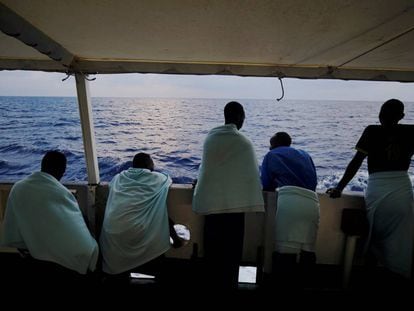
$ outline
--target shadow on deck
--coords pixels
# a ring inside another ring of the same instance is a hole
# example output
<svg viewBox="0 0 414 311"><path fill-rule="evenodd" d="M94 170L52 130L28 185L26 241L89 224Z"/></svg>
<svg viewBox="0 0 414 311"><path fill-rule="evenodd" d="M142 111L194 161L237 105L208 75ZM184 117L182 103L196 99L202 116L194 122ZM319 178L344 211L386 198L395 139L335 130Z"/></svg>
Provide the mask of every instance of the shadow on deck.
<svg viewBox="0 0 414 311"><path fill-rule="evenodd" d="M188 292L195 292L212 294L216 293L221 294L214 288L208 288L202 284L200 276L200 262L192 260L168 259L165 276L160 280L150 279L131 278L125 283L107 282L103 274L98 272L80 278L77 273L73 274L61 273L60 269L54 270L47 266L47 274L36 266L29 263L17 254L1 254L0 282L3 293L9 289L27 289L34 290L46 288L51 290L68 287L93 291L97 290L105 292L105 289L134 295L142 293L154 294L159 292L176 293L182 294ZM340 266L332 265L317 265L312 278L305 284L295 281L290 284L277 284L277 278L274 283L269 276L264 275L259 284L239 283L239 289L231 292L238 296L247 297L257 297L269 298L291 296L292 292L297 297L304 296L333 296L343 295L347 296L355 294L365 295L371 292L379 295L386 294L412 295L414 288L412 282L390 273L379 267L371 268L360 266L355 266L352 273L348 289L342 288L342 270Z"/></svg>

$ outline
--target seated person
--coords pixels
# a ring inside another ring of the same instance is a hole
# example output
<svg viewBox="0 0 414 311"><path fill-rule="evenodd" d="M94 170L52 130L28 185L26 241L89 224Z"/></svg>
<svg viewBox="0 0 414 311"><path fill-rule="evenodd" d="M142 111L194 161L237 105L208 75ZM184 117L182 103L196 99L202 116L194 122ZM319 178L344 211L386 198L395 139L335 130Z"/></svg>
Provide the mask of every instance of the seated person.
<svg viewBox="0 0 414 311"><path fill-rule="evenodd" d="M88 270L95 270L98 257L98 244L91 235L86 225L78 204L73 194L59 182L66 169L66 158L63 153L56 151L48 151L41 161L41 171L33 173L13 186L9 195L5 215L1 245L20 249L22 253L29 254L28 259L34 262L38 273L46 275L64 271L77 274L86 274Z"/></svg>
<svg viewBox="0 0 414 311"><path fill-rule="evenodd" d="M133 160L132 167L116 175L109 184L109 192L100 240L101 251L103 256L103 272L115 276L107 278L113 280L117 278L123 282L128 281L129 273L144 265L149 266L157 266L162 263L162 255L171 248L170 235L173 239L173 247L181 247L181 241L174 230L173 222L169 220L167 209L167 197L169 188L172 183L171 177L153 170L155 165L149 154L137 153Z"/></svg>
<svg viewBox="0 0 414 311"><path fill-rule="evenodd" d="M270 140L270 150L264 158L261 170L261 177L264 191L274 191L278 187L277 209L275 223L275 251L273 255L273 270L274 276L280 279L282 283L295 282L292 274L296 273L296 262L300 253L299 260L304 273L309 273L310 269L316 262L315 247L319 223L319 201L316 192L317 179L315 167L311 157L307 152L290 147L292 138L286 132L277 132Z"/></svg>

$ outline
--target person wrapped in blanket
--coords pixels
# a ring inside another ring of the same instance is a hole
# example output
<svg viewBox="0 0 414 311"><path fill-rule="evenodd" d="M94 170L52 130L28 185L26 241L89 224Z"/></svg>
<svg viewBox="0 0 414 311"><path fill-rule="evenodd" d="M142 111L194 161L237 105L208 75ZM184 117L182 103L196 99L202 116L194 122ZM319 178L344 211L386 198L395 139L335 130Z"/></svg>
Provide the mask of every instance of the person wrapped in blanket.
<svg viewBox="0 0 414 311"><path fill-rule="evenodd" d="M233 101L226 104L224 108L224 114L225 124L214 128L210 130L204 142L202 160L199 170L198 181L194 190L192 206L194 212L200 215L204 215L204 233L203 238L204 261L205 267L200 272L202 285L213 290L232 290L237 289L240 262L242 258L245 227L245 213L264 212L264 203L261 189L259 171L257 160L251 141L239 131L242 127L245 119L244 107L238 102Z"/></svg>
<svg viewBox="0 0 414 311"><path fill-rule="evenodd" d="M177 248L183 245L175 230L173 221L168 217L167 204L167 197L172 180L168 175L154 171L154 163L150 155L143 153L138 153L133 157L132 167L117 174L109 184L109 192L100 239L101 252L103 257L102 268L105 274L105 282L109 285L128 285L131 271L154 275L160 282L165 274L166 260L164 254L172 247ZM173 241L172 245L170 241L170 235Z"/></svg>
<svg viewBox="0 0 414 311"><path fill-rule="evenodd" d="M356 145L356 153L348 165L342 178L335 188L328 189L327 193L333 198L338 198L347 184L351 181L367 156L368 162L368 171L369 175L365 198L369 228L366 250L390 271L406 278L410 278L412 269L414 235L413 190L408 171L414 151L414 125L398 124L404 116L404 105L400 100L390 99L381 106L379 117L380 124L367 126Z"/></svg>
<svg viewBox="0 0 414 311"><path fill-rule="evenodd" d="M33 173L24 179L14 184L9 195L4 220L1 245L18 248L21 254L25 257L24 261L27 274L34 278L47 279L52 282L42 282L45 284L52 285L57 282L80 281L91 279L91 273L86 272L95 270L99 251L97 243L90 233L87 227L75 196L64 186L59 182L65 172L67 160L64 154L58 151L49 151L44 156L41 163L41 171Z"/></svg>
<svg viewBox="0 0 414 311"><path fill-rule="evenodd" d="M315 191L317 183L316 170L311 156L305 151L291 147L291 136L285 132L277 132L270 140L270 150L263 159L261 170L261 178L264 191L277 191L277 206L275 222L274 249L272 261L272 280L282 288L290 288L305 283L300 282L310 282L311 274L316 262L315 247L319 224L319 200Z"/></svg>

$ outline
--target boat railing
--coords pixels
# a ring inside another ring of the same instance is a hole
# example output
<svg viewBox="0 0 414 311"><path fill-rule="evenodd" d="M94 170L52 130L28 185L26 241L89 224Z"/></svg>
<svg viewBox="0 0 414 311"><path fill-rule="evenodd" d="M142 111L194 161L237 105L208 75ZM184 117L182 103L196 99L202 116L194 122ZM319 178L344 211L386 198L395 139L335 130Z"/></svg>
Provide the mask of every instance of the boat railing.
<svg viewBox="0 0 414 311"><path fill-rule="evenodd" d="M361 258L355 257L356 242L362 231L354 231L355 223L360 224L363 217L364 203L362 193L345 193L340 199L332 199L323 193L319 193L320 207L320 222L316 248L317 263L321 265L338 265L343 267L344 275L344 282L347 282L352 264ZM273 236L277 194L273 192L263 192L266 213L246 213L244 247L242 260L244 264L258 267L258 271L265 273L271 273L271 261L273 246ZM192 212L192 200L193 190L191 185L182 185L174 184L170 189L168 197L168 208L170 217L178 224L186 226L190 232L191 239L182 247L177 249L171 249L166 253L167 257L186 260L203 257L203 217ZM89 186L85 184L75 184L71 183L66 185L68 189L73 190L92 235L98 240L103 220L108 192L108 186L105 182L97 186ZM0 183L0 230L1 228L8 195L13 183ZM0 252L10 252L14 249L6 248L0 248ZM359 211L355 213L343 212L345 211Z"/></svg>

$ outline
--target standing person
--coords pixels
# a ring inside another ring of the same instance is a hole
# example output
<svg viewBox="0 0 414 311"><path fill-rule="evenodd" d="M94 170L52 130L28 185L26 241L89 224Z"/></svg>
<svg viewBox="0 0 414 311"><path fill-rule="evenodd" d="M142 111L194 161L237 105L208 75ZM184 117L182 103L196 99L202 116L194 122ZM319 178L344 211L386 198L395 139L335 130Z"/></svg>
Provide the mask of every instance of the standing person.
<svg viewBox="0 0 414 311"><path fill-rule="evenodd" d="M193 201L193 211L198 214L205 215L204 232L204 253L206 265L206 284L228 289L237 287L239 267L243 249L244 229L244 213L249 212L264 212L264 205L260 182L258 166L252 143L238 130L242 127L245 117L244 109L241 104L233 101L228 103L224 109L225 124L212 129L205 140L203 148L203 154L197 183L195 187Z"/></svg>
<svg viewBox="0 0 414 311"><path fill-rule="evenodd" d="M408 278L411 276L414 235L413 194L412 185L408 173L409 166L414 152L414 125L397 124L404 116L404 104L396 99L390 99L382 105L379 115L380 125L370 125L366 127L355 147L357 151L353 159L348 165L342 178L335 188L328 189L327 193L333 198L340 197L343 190L359 169L364 159L368 157L368 168L369 176L365 199L368 221L370 227L367 246L378 261L391 271Z"/></svg>
<svg viewBox="0 0 414 311"><path fill-rule="evenodd" d="M137 153L133 159L132 167L116 175L109 184L109 192L100 239L101 250L103 257L103 271L110 275L109 280L120 281L126 285L129 280L129 274L136 270L153 274L159 277L165 263L163 254L170 249L170 234L173 239L173 247L181 247L181 242L173 227L173 222L169 219L167 209L167 195L172 181L170 177L164 174L154 171L154 164L151 156L145 153Z"/></svg>
<svg viewBox="0 0 414 311"><path fill-rule="evenodd" d="M311 156L305 151L291 147L291 136L285 132L277 132L270 140L270 150L263 159L261 170L261 178L264 191L274 191L278 189L276 216L275 223L275 237L272 272L274 279L278 281L281 286L286 286L295 284L296 264L298 258L304 273L303 277L308 278L316 262L315 248L319 224L319 201L316 193L317 179L316 170Z"/></svg>
<svg viewBox="0 0 414 311"><path fill-rule="evenodd" d="M48 151L41 161L41 171L33 173L26 178L16 183L12 188L9 196L5 213L2 245L17 248L27 256L26 261L31 263L34 268L32 272L37 273L44 279L49 277L64 281L68 278L76 278L78 274L86 274L88 270L95 271L98 255L98 245L88 230L76 199L72 193L59 182L66 170L66 158L63 153L56 151Z"/></svg>

